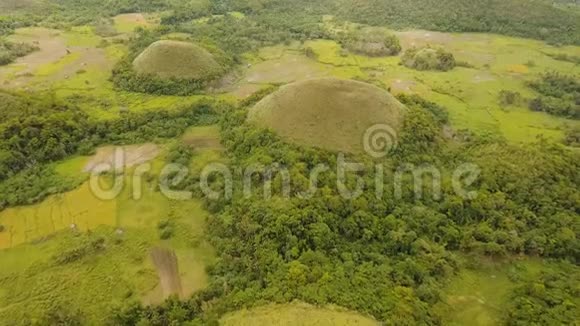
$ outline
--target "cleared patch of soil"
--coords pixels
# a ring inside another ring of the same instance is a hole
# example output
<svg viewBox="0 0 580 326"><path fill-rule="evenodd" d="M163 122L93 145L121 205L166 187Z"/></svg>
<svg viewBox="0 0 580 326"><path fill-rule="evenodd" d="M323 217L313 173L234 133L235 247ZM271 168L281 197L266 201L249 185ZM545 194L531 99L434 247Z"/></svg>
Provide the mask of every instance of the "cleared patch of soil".
<svg viewBox="0 0 580 326"><path fill-rule="evenodd" d="M92 68L97 68L101 70L110 70L114 64L108 59L104 49L73 46L67 47L65 39L60 35L61 31L42 28L30 28L17 31L15 35L10 37L14 41L28 43L38 46L40 50L23 57L19 58L13 63L6 66L0 67L0 83L3 87L12 89L32 86L38 82L43 83L52 83L56 81L67 79L83 69ZM78 57L56 72L46 76L39 76L36 71L43 66L56 63L68 56L74 56Z"/></svg>
<svg viewBox="0 0 580 326"><path fill-rule="evenodd" d="M123 33L129 33L133 32L135 28L140 27L147 27L151 25L151 22L143 14L139 13L129 13L127 14L122 14L115 17L114 16L115 26L118 32Z"/></svg>
<svg viewBox="0 0 580 326"><path fill-rule="evenodd" d="M419 47L429 45L443 45L448 44L454 41L453 35L445 33L429 31L419 30L410 31L398 32L394 33L399 37L403 49L414 47Z"/></svg>
<svg viewBox="0 0 580 326"><path fill-rule="evenodd" d="M71 63L66 65L63 69L48 78L52 81L67 79L83 69L86 69L87 67L103 69L104 70L108 70L112 67L112 63L108 60L104 49L96 48L89 48L71 47L69 50L73 53L77 52L81 55L78 59Z"/></svg>
<svg viewBox="0 0 580 326"><path fill-rule="evenodd" d="M219 150L223 149L220 139L219 129L216 127L207 126L205 127L196 127L192 129L184 135L182 139L183 143L195 149L208 149Z"/></svg>
<svg viewBox="0 0 580 326"><path fill-rule="evenodd" d="M134 166L147 162L155 158L159 155L159 147L154 144L143 144L141 145L115 146L108 146L99 148L94 156L89 161L82 171L87 172L103 172L124 167L128 168Z"/></svg>
<svg viewBox="0 0 580 326"><path fill-rule="evenodd" d="M173 295L177 295L178 297L182 297L182 293L181 280L179 272L178 260L174 251L170 249L160 248L153 248L151 252L151 258L154 264L158 274L163 294L163 300Z"/></svg>
<svg viewBox="0 0 580 326"><path fill-rule="evenodd" d="M491 81L497 80L496 79L491 73L487 72L480 72L474 76L473 81L475 83L479 83Z"/></svg>
<svg viewBox="0 0 580 326"><path fill-rule="evenodd" d="M58 61L62 58L67 55L67 49L65 40L59 35L61 31L43 28L31 28L17 31L16 34L10 37L11 41L22 42L32 44L37 46L40 50L23 57L16 59L15 62L7 66L0 67L0 82L6 86L15 87L25 85L34 76L31 76L40 66ZM12 81L8 80L10 74L13 70L15 66L18 66L18 73Z"/></svg>
<svg viewBox="0 0 580 326"><path fill-rule="evenodd" d="M127 14L122 14L115 17L114 19L119 21L124 22L140 25L144 25L142 26L148 25L148 22L144 15L140 13L129 13Z"/></svg>
<svg viewBox="0 0 580 326"><path fill-rule="evenodd" d="M412 81L408 80L403 80L397 79L390 84L391 90L391 92L395 94L404 93L408 93L412 91L412 87L416 85L416 83Z"/></svg>

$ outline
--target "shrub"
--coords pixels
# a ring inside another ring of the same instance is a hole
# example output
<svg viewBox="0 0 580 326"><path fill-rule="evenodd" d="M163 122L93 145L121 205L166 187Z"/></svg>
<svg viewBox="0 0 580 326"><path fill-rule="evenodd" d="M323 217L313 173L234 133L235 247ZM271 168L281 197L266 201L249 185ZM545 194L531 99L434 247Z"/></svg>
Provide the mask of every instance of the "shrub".
<svg viewBox="0 0 580 326"><path fill-rule="evenodd" d="M452 69L456 66L456 62L452 53L446 51L442 48L434 48L430 47L418 48L414 47L406 50L402 58L402 64L407 67L418 70L431 70L448 71Z"/></svg>
<svg viewBox="0 0 580 326"><path fill-rule="evenodd" d="M313 59L317 59L318 56L312 48L313 47L307 47L305 48L304 49L304 53L306 57Z"/></svg>
<svg viewBox="0 0 580 326"><path fill-rule="evenodd" d="M165 240L170 239L173 235L173 229L170 227L161 230L160 234L160 238L161 240Z"/></svg>
<svg viewBox="0 0 580 326"><path fill-rule="evenodd" d="M390 56L399 54L401 50L401 46L398 38L394 35L378 29L365 29L367 30L357 31L346 35L341 42L347 49L355 53L370 56Z"/></svg>
<svg viewBox="0 0 580 326"><path fill-rule="evenodd" d="M157 227L159 232L159 237L161 240L165 240L169 239L173 236L174 232L174 228L173 223L169 220L163 220L158 223Z"/></svg>
<svg viewBox="0 0 580 326"><path fill-rule="evenodd" d="M529 106L530 110L546 112L550 114L562 116L574 119L580 119L580 80L575 76L562 74L557 72L550 72L539 76L541 77L529 83L529 86L541 95L531 101Z"/></svg>
<svg viewBox="0 0 580 326"><path fill-rule="evenodd" d="M575 147L580 147L580 127L576 127L574 128L570 128L566 131L565 136L563 143L568 146Z"/></svg>
<svg viewBox="0 0 580 326"><path fill-rule="evenodd" d="M521 102L522 98L520 93L516 91L511 91L504 90L500 91L499 96L500 104L503 106L517 105Z"/></svg>
<svg viewBox="0 0 580 326"><path fill-rule="evenodd" d="M13 62L16 58L24 56L35 51L40 49L36 46L25 43L16 43L10 42L0 39L0 65L5 65Z"/></svg>

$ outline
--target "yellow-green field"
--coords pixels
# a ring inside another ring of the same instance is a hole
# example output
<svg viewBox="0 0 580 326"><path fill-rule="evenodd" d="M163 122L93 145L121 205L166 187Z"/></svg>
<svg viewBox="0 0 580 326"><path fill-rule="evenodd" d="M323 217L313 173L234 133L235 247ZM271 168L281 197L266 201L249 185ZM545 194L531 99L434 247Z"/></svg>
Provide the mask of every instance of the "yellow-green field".
<svg viewBox="0 0 580 326"><path fill-rule="evenodd" d="M535 275L550 264L540 260L530 259L511 261L494 261L490 258L479 257L479 266L475 269L465 269L451 281L447 293L446 302L449 308L448 319L444 321L448 325L460 325L489 326L501 324L501 313L516 283L510 279L509 274L517 269L518 273L527 277Z"/></svg>
<svg viewBox="0 0 580 326"><path fill-rule="evenodd" d="M332 41L313 41L305 43L305 47L310 47L317 55L319 62L336 67L337 72L344 69L356 71L355 75L363 75L367 79L381 81L394 92L416 93L428 99L444 106L449 110L452 126L456 129L468 129L480 133L498 134L513 142L525 142L534 141L539 134L554 140L560 140L567 125L579 125L578 121L573 121L538 112L532 112L526 107L515 107L502 108L497 98L501 90L519 91L524 97L531 98L534 94L524 83L533 79L540 73L553 70L568 73L580 73L580 68L571 63L555 60L544 53L565 53L573 55L580 54L580 47L570 47L554 48L541 42L494 35L476 34L464 34L460 35L424 32L412 33L398 33L403 39L403 45L428 43L442 45L455 54L457 60L473 64L473 68L458 67L448 72L415 71L399 65L399 57L373 58L341 53L339 45Z"/></svg>
<svg viewBox="0 0 580 326"><path fill-rule="evenodd" d="M478 133L500 135L513 142L533 142L539 134L559 142L567 128L580 125L579 121L573 121L539 112L532 112L525 106L500 107L498 95L501 90L519 91L525 98L531 98L535 93L524 84L542 72L553 71L576 74L580 73L580 67L572 63L555 60L547 54L559 53L580 56L580 46L554 47L539 41L486 34L456 34L422 31L396 32L404 48L429 44L443 46L454 54L457 60L471 64L472 68L458 67L448 72L415 71L399 65L400 57L372 58L350 54L333 41L325 40L309 41L304 44L296 43L265 48L257 53L248 53L245 57L250 65L242 69L238 80L221 88L225 99L246 97L266 85L290 82L319 77L360 78L384 83L394 93L406 92L415 93L444 106L450 111L451 123L455 129L468 129ZM41 51L19 59L15 63L0 68L0 82L4 87L17 89L32 88L53 92L60 97L68 98L97 118L114 118L123 110L144 110L173 107L194 102L204 97L156 96L115 91L109 79L112 67L127 51L124 45L117 42L106 42L103 47L98 46L108 38L99 37L88 27L78 27L66 32L37 28L19 29L10 39L39 44ZM145 15L132 14L118 16L114 20L118 30L124 35L138 26L151 26L156 18ZM305 48L313 49L316 58L308 58L302 53Z"/></svg>
<svg viewBox="0 0 580 326"><path fill-rule="evenodd" d="M16 60L13 64L0 67L0 86L20 92L29 89L54 94L58 97L67 99L96 118L107 119L118 117L121 111L134 111L177 108L204 99L205 96L180 97L176 96L162 96L116 91L110 79L111 71L117 61L127 53L126 46L121 43L113 42L113 38L103 38L96 35L90 27L77 27L65 32L57 30L36 27L19 29L9 39L16 41L37 44L41 50Z"/></svg>
<svg viewBox="0 0 580 326"><path fill-rule="evenodd" d="M273 325L288 326L292 325L313 326L331 326L335 325L340 326L355 325L364 326L379 325L379 323L368 317L336 307L327 307L321 308L298 302L282 305L271 305L252 309L239 311L225 316L220 320L220 324L224 326L268 326Z"/></svg>
<svg viewBox="0 0 580 326"><path fill-rule="evenodd" d="M134 31L137 27L146 28L151 27L156 25L158 17L155 15L150 14L134 13L127 14L122 14L117 16L113 18L115 29L120 33L130 33Z"/></svg>
<svg viewBox="0 0 580 326"><path fill-rule="evenodd" d="M181 296L186 297L207 285L206 266L212 262L215 256L212 248L205 240L204 231L207 214L199 200L178 201L169 199L153 187L153 182L144 181L140 187L141 195L136 200L131 168L127 169L124 176L125 185L119 196L112 200L99 199L86 182L78 189L50 197L38 204L7 209L0 213L0 224L5 226L6 230L0 234L0 263L3 267L0 272L0 319L23 317L27 314L33 317L42 314L55 305L54 298L68 298L69 302L58 303L82 311L93 325L101 323L110 309L127 300L136 300L149 304L161 303L164 298L156 269L149 256L152 248L161 246L173 250L177 257L182 288ZM57 172L65 176L77 175L88 178L82 171L89 161L89 157L75 157L55 165ZM86 254L77 260L61 263L58 258L82 249L87 242L97 238L105 239L104 249ZM220 159L220 152L208 148L195 156L193 165L202 164L209 159ZM165 161L165 152L163 148L160 155L150 163L152 175L158 175ZM158 226L162 221L170 224L173 231L170 239L162 240ZM216 129L211 127L192 131L199 137L216 137ZM111 183L110 177L103 176L101 182L105 190Z"/></svg>

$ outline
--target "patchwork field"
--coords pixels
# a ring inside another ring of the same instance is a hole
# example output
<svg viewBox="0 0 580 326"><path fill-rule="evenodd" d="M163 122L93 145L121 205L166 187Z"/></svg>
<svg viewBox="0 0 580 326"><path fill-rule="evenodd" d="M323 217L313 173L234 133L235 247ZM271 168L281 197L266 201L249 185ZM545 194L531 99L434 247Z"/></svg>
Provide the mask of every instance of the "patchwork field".
<svg viewBox="0 0 580 326"><path fill-rule="evenodd" d="M45 313L57 305L69 306L86 314L90 322L98 324L115 305L127 300L134 300L149 304L160 304L167 295L163 288L158 265L154 264L150 251L157 247L166 248L175 255L177 267L175 276L181 285L179 296L185 298L207 285L206 266L214 260L213 248L204 240L204 230L207 213L198 200L174 201L167 198L146 181L141 185L140 194L136 200L131 165L150 161L154 175L159 172L164 163L166 148L150 144L136 146L124 146L125 151L132 155L124 174L124 186L120 195L112 200L99 199L87 182L74 191L52 196L38 204L6 209L0 213L0 223L6 230L0 233L0 264L7 267L0 270L0 319L11 317L34 316ZM97 162L110 162L113 147L103 147L92 157L76 157L58 164L55 170L64 175L75 175L87 177L86 168ZM216 140L217 135L214 127L193 129L190 137ZM200 165L212 152L214 158L219 158L220 153L206 147L206 154L200 154ZM104 189L110 189L111 177L103 176L100 181ZM68 298L70 302L52 302L53 298ZM171 230L168 239L161 235L164 230Z"/></svg>
<svg viewBox="0 0 580 326"><path fill-rule="evenodd" d="M107 119L118 117L121 112L177 107L193 103L204 98L203 96L180 97L176 96L159 96L126 92L115 90L110 80L111 70L115 64L127 51L126 46L119 42L113 41L120 36L106 38L96 35L91 27L85 26L66 31L43 28L28 28L18 29L15 34L10 36L10 40L37 45L41 50L17 59L14 63L0 67L0 84L2 88L17 91L33 90L49 93L73 102L96 118Z"/></svg>
<svg viewBox="0 0 580 326"><path fill-rule="evenodd" d="M493 35L477 34L465 34L459 35L416 31L397 33L402 39L403 48L421 44L432 44L443 45L456 55L457 60L467 62L474 66L470 68L458 67L451 71L445 72L415 71L399 65L400 59L396 57L382 58L371 58L349 54L345 55L338 44L332 41L314 41L304 44L315 52L319 62L336 67L337 70L346 69L356 71L353 75L363 76L367 79L382 82L394 92L417 93L425 98L444 106L449 110L452 126L456 129L467 129L483 134L498 134L513 142L533 142L539 134L554 140L562 139L565 128L579 125L578 121L573 121L539 112L532 112L526 107L512 106L505 108L500 106L498 98L500 90L518 91L525 97L531 97L534 93L524 85L526 81L534 79L540 73L551 70L569 73L580 73L580 68L571 63L555 60L545 53L567 53L571 55L580 55L580 49L576 47L554 48L540 42Z"/></svg>

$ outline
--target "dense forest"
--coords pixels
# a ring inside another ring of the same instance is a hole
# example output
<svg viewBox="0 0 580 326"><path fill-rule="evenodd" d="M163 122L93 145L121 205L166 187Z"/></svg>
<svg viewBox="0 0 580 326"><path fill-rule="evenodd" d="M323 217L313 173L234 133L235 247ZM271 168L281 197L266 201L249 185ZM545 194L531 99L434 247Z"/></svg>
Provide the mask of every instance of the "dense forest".
<svg viewBox="0 0 580 326"><path fill-rule="evenodd" d="M580 119L580 76L564 75L553 72L543 74L538 80L530 82L529 86L542 95L530 101L529 108L535 111L543 111L551 114L558 115L574 119Z"/></svg>
<svg viewBox="0 0 580 326"><path fill-rule="evenodd" d="M0 209L10 206L34 203L53 193L58 193L73 188L76 184L57 176L51 168L50 163L77 154L90 154L98 144L126 144L143 142L163 138L171 138L180 135L188 126L210 124L216 120L216 110L221 104L208 101L174 110L161 109L142 113L123 112L121 119L109 121L95 120L73 105L56 100L52 97L4 93L0 93L5 100L0 106L0 113L3 117L0 126L0 197Z"/></svg>
<svg viewBox="0 0 580 326"><path fill-rule="evenodd" d="M448 0L441 1L423 0L329 0L313 1L255 0L251 1L229 0L213 0L206 2L183 2L132 0L109 1L105 7L101 1L60 0L50 2L32 1L28 4L17 6L16 14L5 17L0 14L0 35L5 34L17 26L34 24L41 20L54 27L65 26L69 24L81 25L94 22L101 17L109 17L119 13L160 11L167 10L172 13L163 18L163 23L169 25L187 21L210 14L223 14L230 11L240 11L250 15L262 26L266 26L281 31L299 32L309 27L316 18L323 15L333 14L342 19L377 26L386 26L394 28L419 28L438 31L461 32L487 32L541 39L557 44L580 44L580 23L575 12L542 0L514 0L504 1L498 0L476 1Z"/></svg>
<svg viewBox="0 0 580 326"><path fill-rule="evenodd" d="M477 163L484 173L476 186L479 194L471 200L454 195L450 184L443 184L444 199L435 201L431 195L413 200L413 183L404 184L403 194L408 200L396 201L392 187L393 172L385 171L385 195L378 199L370 190L352 201L345 201L333 187L337 162L332 153L317 149L306 149L287 144L267 130L260 130L245 123L246 108L228 111L222 119L222 131L231 161L240 165L278 162L290 168L293 195L290 200L283 199L279 173L273 179L274 199L265 202L260 191L246 199L239 190L230 202L207 200L207 207L214 213L210 220L210 238L220 254L219 262L211 268L212 286L185 302L171 301L160 307L144 307L130 303L115 314L114 323L132 325L141 322L163 325L194 319L207 324L225 312L266 302L287 302L297 299L321 305L333 303L367 313L390 324L441 324L446 310L441 304L442 288L462 267L459 252L499 258L522 254L562 260L563 270L547 272L540 280L517 279L520 285L504 317L506 324L518 324L540 318L546 324L569 324L575 320L575 307L566 303L579 293L572 285L580 276L571 264L576 264L580 248L576 240L578 203L578 155L541 141L523 148L488 139L477 138L458 144L448 144L441 139L440 129L446 118L445 109L415 96L400 98L413 112L407 120L403 137L406 145L397 149L393 158L382 162L389 166L412 162L433 162L450 169L465 160ZM320 163L332 166L319 180L319 191L310 199L299 198L297 194L308 190L308 169ZM373 162L366 160L366 169L360 175L368 189L374 185ZM195 177L181 186L201 195ZM224 186L221 178L215 178L214 190ZM257 175L253 181L260 186L264 176ZM353 158L364 161L364 157Z"/></svg>

